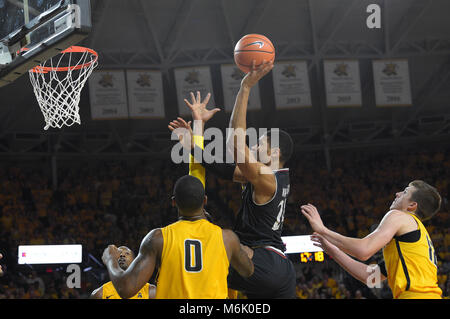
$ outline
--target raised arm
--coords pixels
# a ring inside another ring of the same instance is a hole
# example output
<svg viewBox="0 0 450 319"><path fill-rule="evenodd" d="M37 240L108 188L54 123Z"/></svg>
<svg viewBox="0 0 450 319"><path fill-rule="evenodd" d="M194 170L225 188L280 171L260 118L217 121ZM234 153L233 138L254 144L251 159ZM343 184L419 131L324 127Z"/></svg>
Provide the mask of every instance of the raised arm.
<svg viewBox="0 0 450 319"><path fill-rule="evenodd" d="M228 151L232 152L236 163L245 179L253 184L255 192L255 199L260 203L272 197L275 192L276 188L275 176L270 168L257 160L255 156L249 149L245 142L246 132L246 118L249 94L252 87L264 76L272 70L273 66L273 62L263 63L256 69L253 62L252 70L244 77L241 83L240 89L237 95L230 121L230 128L233 129L231 134L227 138L227 147Z"/></svg>
<svg viewBox="0 0 450 319"><path fill-rule="evenodd" d="M191 111L194 123L190 121L186 122L183 118L179 117L169 123L168 127L170 131L176 134L183 147L191 153L190 160L190 171L194 176L198 177L205 173L201 170L200 165L215 175L223 179L232 180L241 183L246 183L247 181L238 167L234 164L224 163L209 163L204 161L203 147L201 146L203 142L202 138L204 130L205 123L213 117L221 109L215 108L208 110L206 107L211 96L209 92L202 102L200 92L197 91L196 96L191 91L190 95L191 101L184 100L186 105Z"/></svg>
<svg viewBox="0 0 450 319"><path fill-rule="evenodd" d="M118 265L118 259L119 253L116 247L113 245L108 246L104 251L102 259L108 271L111 280L117 292L121 298L126 299L133 297L149 280L151 277L155 268L156 263L160 260L163 244L163 237L160 229L156 229L149 232L142 241L138 255L124 272Z"/></svg>
<svg viewBox="0 0 450 319"><path fill-rule="evenodd" d="M377 281L381 282L386 279L380 270L378 265L368 265L354 259L349 256L342 251L337 247L326 240L324 236L314 233L311 238L315 245L321 248L330 256L345 270L352 276L364 284L368 286L377 284ZM377 278L376 274L379 274L379 277Z"/></svg>
<svg viewBox="0 0 450 319"><path fill-rule="evenodd" d="M211 95L209 92L202 102L201 98L201 94L198 90L196 96L191 92L190 94L191 98L191 102L184 98L185 103L191 111L194 123L193 124L193 133L192 143L194 147L194 155L190 155L189 171L189 175L195 176L201 180L205 187L205 169L202 165L203 160L196 160L195 152L199 153L196 157L200 156L204 148L204 141L203 137L204 129L204 125L208 120L214 116L214 114L220 111L220 109L216 108L209 110L206 107L210 99Z"/></svg>
<svg viewBox="0 0 450 319"><path fill-rule="evenodd" d="M239 239L236 234L232 231L227 229L222 229L223 237L229 261L231 266L243 277L249 277L253 274L254 270L254 265L252 261L242 247Z"/></svg>
<svg viewBox="0 0 450 319"><path fill-rule="evenodd" d="M364 261L368 259L385 246L396 234L402 225L403 213L394 210L387 213L375 230L364 238L353 238L344 236L325 227L315 206L310 204L301 206L302 213L308 220L313 230L324 237L324 238L344 252L360 260Z"/></svg>

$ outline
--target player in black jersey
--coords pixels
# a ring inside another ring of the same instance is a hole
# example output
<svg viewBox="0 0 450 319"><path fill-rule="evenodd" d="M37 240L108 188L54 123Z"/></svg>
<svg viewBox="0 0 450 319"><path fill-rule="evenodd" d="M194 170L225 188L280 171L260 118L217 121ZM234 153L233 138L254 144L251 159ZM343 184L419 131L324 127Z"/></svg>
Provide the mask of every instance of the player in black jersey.
<svg viewBox="0 0 450 319"><path fill-rule="evenodd" d="M242 203L238 213L234 229L243 244L249 247L247 250L254 263L254 274L248 278L241 277L234 269L230 268L228 279L229 288L244 292L248 298L295 298L295 271L292 263L284 253L285 248L281 238L286 203L289 192L289 169L283 167L293 152L293 143L288 133L280 130L271 130L260 138L257 145L250 150L245 143L239 143L246 131L246 118L248 99L251 88L265 75L273 68L273 63L265 63L259 67L255 68L243 78L230 121L230 127L235 129L234 134L230 136L228 141L232 148L236 164L216 163L209 164L203 160L203 156L196 157L203 152L198 149L191 152L195 157L196 161L201 163L206 169L223 178L232 180L243 184ZM194 120L201 120L206 123L205 118L211 118L211 111L206 109L207 98L202 110L198 108L192 108L193 103L201 104L199 92L196 99L192 93L192 103L185 101L191 109ZM169 127L172 131L180 127L190 130L190 125L181 119L170 122ZM278 144L273 142L277 136ZM258 158L262 154L265 159Z"/></svg>

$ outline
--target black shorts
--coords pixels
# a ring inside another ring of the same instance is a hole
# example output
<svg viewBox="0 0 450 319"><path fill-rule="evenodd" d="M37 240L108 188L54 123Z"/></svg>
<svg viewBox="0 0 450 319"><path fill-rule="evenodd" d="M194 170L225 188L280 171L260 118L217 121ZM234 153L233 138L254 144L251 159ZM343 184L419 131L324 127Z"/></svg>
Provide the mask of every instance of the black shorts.
<svg viewBox="0 0 450 319"><path fill-rule="evenodd" d="M280 252L270 247L255 248L252 260L254 264L254 272L251 277L245 278L241 277L235 269L230 266L228 278L228 287L235 290L238 290L246 294L249 299L291 299L296 297L296 275L294 267L290 260Z"/></svg>

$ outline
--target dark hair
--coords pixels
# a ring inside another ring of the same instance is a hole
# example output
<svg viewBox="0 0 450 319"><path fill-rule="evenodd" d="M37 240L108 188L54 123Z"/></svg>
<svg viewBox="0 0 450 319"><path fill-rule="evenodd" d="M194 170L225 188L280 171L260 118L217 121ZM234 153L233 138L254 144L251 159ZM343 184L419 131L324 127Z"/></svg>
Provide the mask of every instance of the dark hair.
<svg viewBox="0 0 450 319"><path fill-rule="evenodd" d="M193 176L189 175L185 175L177 180L174 187L173 193L173 197L175 201L178 208L183 215L189 215L195 212L202 207L204 200L205 195L205 191L202 182L197 178Z"/></svg>
<svg viewBox="0 0 450 319"><path fill-rule="evenodd" d="M285 163L289 160L292 155L293 151L294 145L293 141L290 135L286 132L280 129L272 129L267 131L267 135L268 141L272 148L272 134L276 134L277 130L279 138L278 142L278 146L280 150L280 162Z"/></svg>
<svg viewBox="0 0 450 319"><path fill-rule="evenodd" d="M442 199L439 193L436 188L432 186L421 180L415 180L408 185L412 186L416 189L411 193L411 200L418 203L417 204L418 207L415 213L421 220L426 220L430 218L439 211L441 205Z"/></svg>

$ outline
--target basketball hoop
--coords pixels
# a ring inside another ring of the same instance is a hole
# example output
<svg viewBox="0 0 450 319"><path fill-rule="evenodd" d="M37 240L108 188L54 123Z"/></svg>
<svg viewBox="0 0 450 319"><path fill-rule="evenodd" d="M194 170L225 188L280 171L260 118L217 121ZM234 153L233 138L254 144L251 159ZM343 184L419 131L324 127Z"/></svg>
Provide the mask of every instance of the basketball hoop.
<svg viewBox="0 0 450 319"><path fill-rule="evenodd" d="M76 123L81 124L79 113L79 109L80 93L93 70L98 64L98 54L93 50L88 48L77 46L71 46L56 56L29 70L30 79L33 89L46 123L44 131L51 127L60 129L63 125L70 126Z"/></svg>

